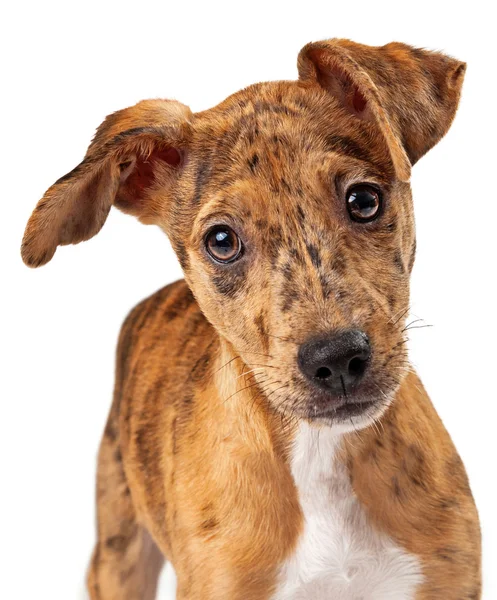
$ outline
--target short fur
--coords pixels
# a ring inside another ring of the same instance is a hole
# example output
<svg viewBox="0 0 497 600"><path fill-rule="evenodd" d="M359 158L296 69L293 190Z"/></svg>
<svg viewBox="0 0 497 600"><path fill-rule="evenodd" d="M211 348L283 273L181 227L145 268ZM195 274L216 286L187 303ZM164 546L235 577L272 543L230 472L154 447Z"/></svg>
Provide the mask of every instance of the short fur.
<svg viewBox="0 0 497 600"><path fill-rule="evenodd" d="M445 55L396 43L370 48L344 39L307 44L298 56L299 80L253 84L213 108L195 115L176 101L149 100L109 116L99 128L83 162L49 189L28 222L21 254L30 267L49 262L58 246L88 239L100 231L112 204L167 232L185 273L185 280L169 285L138 305L124 322L118 346L114 399L100 449L98 473L98 538L87 581L92 600L153 600L164 556L175 565L179 600L265 600L285 598L395 598L475 600L481 597L480 536L477 513L462 463L406 355L406 317L409 307L409 278L415 255L414 221L409 180L411 166L447 132L457 108L466 65ZM356 327L368 333L373 350L369 372L358 393L370 407L351 419L319 416L330 397L314 390L297 369L297 348L311 337ZM344 194L350 185L366 181L383 189L384 210L378 219L365 225L348 219ZM213 263L204 248L205 233L218 222L231 226L245 242L244 255L230 266ZM314 546L306 541L314 510L324 520L320 540L325 550L315 579L308 575ZM317 437L319 462L308 457L309 476L317 472L316 482L307 482L299 462L299 447ZM354 561L328 551L349 534ZM342 559L349 587L336 579ZM329 503L318 498L329 485Z"/></svg>

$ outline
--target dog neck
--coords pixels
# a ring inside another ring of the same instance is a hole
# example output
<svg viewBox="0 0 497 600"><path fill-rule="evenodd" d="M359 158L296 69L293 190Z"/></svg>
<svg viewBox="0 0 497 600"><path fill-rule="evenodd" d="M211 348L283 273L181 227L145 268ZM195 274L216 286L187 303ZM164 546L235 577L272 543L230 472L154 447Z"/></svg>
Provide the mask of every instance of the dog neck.
<svg viewBox="0 0 497 600"><path fill-rule="evenodd" d="M316 456L329 456L331 460L317 463L315 469L332 469L332 464L344 464L355 493L383 520L389 512L391 506L395 506L395 515L400 510L408 512L412 508L411 497L415 498L420 487L435 487L437 475L443 467L443 459L435 459L426 452L425 441L415 432L420 430L437 437L442 425L417 375L411 371L407 373L390 405L379 419L360 430L344 433L338 428L314 425L302 419L279 414L271 405L268 397L255 382L249 367L244 363L231 345L220 338L217 355L212 367L214 392L218 407L213 410L212 428L218 428L220 436L236 438L258 453L264 452L274 460L286 462L290 470L290 461L303 430L307 431L308 455L314 447ZM416 421L422 421L417 428ZM296 462L293 468L299 468Z"/></svg>

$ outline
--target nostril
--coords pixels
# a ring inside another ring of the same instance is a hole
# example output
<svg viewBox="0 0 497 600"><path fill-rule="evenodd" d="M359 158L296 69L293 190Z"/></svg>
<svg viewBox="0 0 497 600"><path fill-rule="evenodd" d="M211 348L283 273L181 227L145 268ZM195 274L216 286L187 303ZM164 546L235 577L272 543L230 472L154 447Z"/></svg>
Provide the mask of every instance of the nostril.
<svg viewBox="0 0 497 600"><path fill-rule="evenodd" d="M365 371L366 367L366 363L367 361L359 357L355 357L351 359L348 365L348 374L353 377L358 377L363 375Z"/></svg>
<svg viewBox="0 0 497 600"><path fill-rule="evenodd" d="M332 374L330 369L326 367L322 367L318 368L315 374L315 377L319 379L328 379L331 375Z"/></svg>
<svg viewBox="0 0 497 600"><path fill-rule="evenodd" d="M343 396L345 391L354 390L363 378L369 368L371 353L371 348L369 340L365 333L359 330L344 330L332 334L311 339L300 346L297 359L300 370L307 380L318 388L331 391L338 396Z"/></svg>

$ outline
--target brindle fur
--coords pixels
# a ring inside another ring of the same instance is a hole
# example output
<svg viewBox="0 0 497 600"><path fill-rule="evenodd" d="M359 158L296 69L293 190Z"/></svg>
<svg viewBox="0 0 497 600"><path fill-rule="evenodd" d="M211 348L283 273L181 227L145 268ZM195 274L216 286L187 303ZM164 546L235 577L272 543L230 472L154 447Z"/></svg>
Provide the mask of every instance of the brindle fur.
<svg viewBox="0 0 497 600"><path fill-rule="evenodd" d="M374 381L363 392L381 405L381 411L358 433L345 433L341 458L347 464L353 488L376 527L422 561L425 579L416 599L480 599L480 539L478 517L462 463L419 380L406 361L405 320L409 304L409 278L416 250L409 175L411 166L447 132L456 111L466 65L447 56L395 43L376 49L341 39L306 45L299 55L299 80L256 84L233 95L216 107L194 115L177 101L149 100L109 116L99 128L83 162L49 189L28 222L22 251L25 262L34 267L49 261L58 245L79 242L98 233L112 204L148 223L158 224L169 236L186 276L137 305L124 323L118 346L114 400L100 450L98 473L98 539L87 580L92 600L153 599L164 556L173 562L178 578L178 599L266 600L274 590L278 569L294 549L304 523L289 466L289 453L298 420L312 417L308 389L296 365L298 344L321 333L352 327L364 329L372 341ZM383 188L385 204L381 218L367 225L352 223L346 215L344 196L348 184L371 180ZM209 225L225 221L242 235L246 249L242 260L230 267L216 265L204 254L203 239Z"/></svg>

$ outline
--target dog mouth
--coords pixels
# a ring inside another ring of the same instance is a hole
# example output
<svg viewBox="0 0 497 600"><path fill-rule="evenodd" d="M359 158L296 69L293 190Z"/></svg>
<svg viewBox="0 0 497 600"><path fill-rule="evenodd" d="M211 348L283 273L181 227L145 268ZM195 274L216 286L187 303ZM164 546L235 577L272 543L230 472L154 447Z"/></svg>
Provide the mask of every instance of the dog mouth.
<svg viewBox="0 0 497 600"><path fill-rule="evenodd" d="M345 399L341 402L332 402L325 406L320 406L314 405L309 408L307 418L310 420L320 420L325 419L333 421L344 421L356 417L363 416L367 414L371 414L378 405L378 401L374 400L355 400L351 398Z"/></svg>
<svg viewBox="0 0 497 600"><path fill-rule="evenodd" d="M319 424L328 425L335 425L344 424L355 428L364 426L371 421L379 417L389 404L393 390L383 393L373 389L367 384L346 395L340 395L319 391L308 390L303 394L298 394L299 400L290 401L290 413L299 418Z"/></svg>

